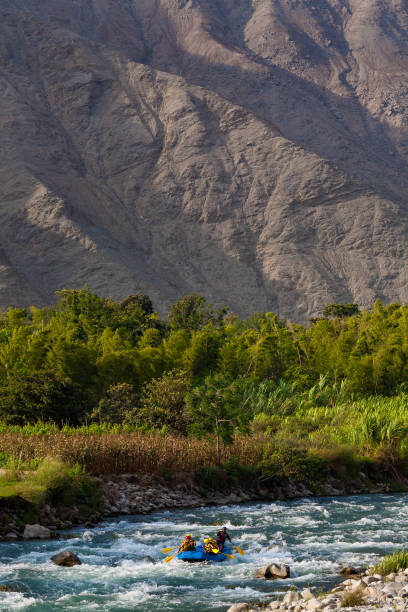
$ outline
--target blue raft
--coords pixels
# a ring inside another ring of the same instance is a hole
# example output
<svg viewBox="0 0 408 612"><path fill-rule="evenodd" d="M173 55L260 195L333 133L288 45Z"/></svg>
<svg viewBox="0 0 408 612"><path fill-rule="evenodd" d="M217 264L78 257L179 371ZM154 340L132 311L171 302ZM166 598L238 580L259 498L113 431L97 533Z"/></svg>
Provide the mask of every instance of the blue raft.
<svg viewBox="0 0 408 612"><path fill-rule="evenodd" d="M216 554L212 553L207 553L204 549L202 545L197 546L195 551L187 551L179 553L177 556L178 559L188 562L199 562L210 561L219 562L223 561L227 558L225 554L221 553ZM224 546L225 553L231 554L231 551Z"/></svg>

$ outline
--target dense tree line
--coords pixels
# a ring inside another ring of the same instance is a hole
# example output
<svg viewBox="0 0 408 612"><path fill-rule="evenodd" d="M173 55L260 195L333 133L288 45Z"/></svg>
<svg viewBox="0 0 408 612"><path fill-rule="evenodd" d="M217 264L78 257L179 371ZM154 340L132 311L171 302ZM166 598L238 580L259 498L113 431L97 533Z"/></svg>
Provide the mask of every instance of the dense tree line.
<svg viewBox="0 0 408 612"><path fill-rule="evenodd" d="M0 420L10 424L34 423L39 420L75 425L94 422L125 423L145 430L158 429L199 436L216 430L226 442L236 429L245 432L272 429L276 414L287 416L307 405L331 407L350 398L357 399L372 395L392 395L404 391L408 380L408 307L398 304L384 305L378 300L371 310L360 312L354 304L326 306L322 316L306 326L286 322L272 313L257 313L244 320L225 309L216 309L201 296L194 294L182 298L171 307L167 320L161 320L147 295L139 294L117 303L84 289L57 291L58 301L54 307L22 309L11 308L0 317Z"/></svg>

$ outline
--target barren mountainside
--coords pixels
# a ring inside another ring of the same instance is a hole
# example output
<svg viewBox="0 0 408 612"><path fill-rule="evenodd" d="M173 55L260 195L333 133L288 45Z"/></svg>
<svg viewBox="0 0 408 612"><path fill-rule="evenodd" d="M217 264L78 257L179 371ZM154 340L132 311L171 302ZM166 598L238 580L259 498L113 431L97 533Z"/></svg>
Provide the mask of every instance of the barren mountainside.
<svg viewBox="0 0 408 612"><path fill-rule="evenodd" d="M215 303L225 302L240 315L268 309L301 322L319 313L325 303L343 301L369 306L375 299L408 301L408 0L40 0L1 0L0 15L0 307L51 303L55 289L89 286L97 292L118 299L137 292L147 292L160 311L184 294L197 291Z"/></svg>

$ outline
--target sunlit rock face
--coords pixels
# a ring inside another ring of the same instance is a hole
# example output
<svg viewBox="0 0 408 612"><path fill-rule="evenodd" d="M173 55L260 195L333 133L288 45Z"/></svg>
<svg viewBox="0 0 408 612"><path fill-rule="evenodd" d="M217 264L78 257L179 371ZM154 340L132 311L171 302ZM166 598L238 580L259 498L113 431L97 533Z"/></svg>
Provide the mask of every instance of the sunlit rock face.
<svg viewBox="0 0 408 612"><path fill-rule="evenodd" d="M2 0L0 10L0 306L50 303L57 288L90 286L92 290L118 299L141 290L149 294L159 311L184 294L198 292L217 304L225 302L240 315L267 309L302 322L319 313L326 302L353 301L367 307L377 298L407 301L408 107L408 8L405 0L106 0Z"/></svg>

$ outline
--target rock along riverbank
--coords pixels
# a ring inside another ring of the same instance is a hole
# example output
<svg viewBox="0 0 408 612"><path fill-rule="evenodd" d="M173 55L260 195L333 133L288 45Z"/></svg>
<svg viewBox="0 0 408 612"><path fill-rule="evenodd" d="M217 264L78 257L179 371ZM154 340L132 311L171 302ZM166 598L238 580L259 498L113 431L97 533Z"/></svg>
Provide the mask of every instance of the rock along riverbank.
<svg viewBox="0 0 408 612"><path fill-rule="evenodd" d="M361 612L392 612L408 610L408 568L388 575L384 577L378 574L371 575L368 569L363 575L348 578L329 592L324 594L317 594L314 589L307 588L300 591L292 590L288 591L281 601L275 600L267 604L258 605L243 603L235 604L229 608L228 612L259 612L260 607L265 610L272 610L276 612L332 612L340 610L361 610Z"/></svg>
<svg viewBox="0 0 408 612"><path fill-rule="evenodd" d="M92 527L105 518L123 515L142 514L165 509L193 508L203 506L235 504L253 501L274 501L316 496L336 496L369 493L387 493L396 488L389 482L372 482L363 472L356 478L346 481L342 481L332 478L317 488L308 486L304 483L280 479L267 485L256 482L250 487L245 489L238 486L231 486L221 491L203 489L192 473L180 473L169 481L160 476L143 474L101 475L93 479L101 494L101 510L97 512L75 505L71 507L44 505L40 508L36 508L20 498L2 498L0 505L0 538L9 540L60 537L59 531L81 525ZM408 483L402 481L399 485L401 491L408 491Z"/></svg>

